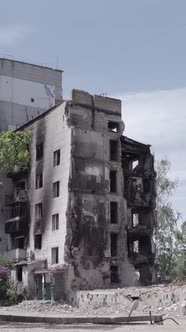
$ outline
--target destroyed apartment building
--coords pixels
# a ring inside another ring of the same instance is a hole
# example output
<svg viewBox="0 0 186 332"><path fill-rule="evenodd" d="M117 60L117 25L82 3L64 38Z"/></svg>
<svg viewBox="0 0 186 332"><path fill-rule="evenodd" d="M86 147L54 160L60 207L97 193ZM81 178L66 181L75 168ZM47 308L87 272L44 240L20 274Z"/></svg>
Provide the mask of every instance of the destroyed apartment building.
<svg viewBox="0 0 186 332"><path fill-rule="evenodd" d="M29 288L33 296L39 299L70 297L70 290L121 287L135 285L138 273L140 285L150 285L154 279L154 266L155 250L153 240L153 229L156 223L155 202L156 193L155 182L154 160L149 146L123 136L124 124L121 118L121 100L91 94L73 89L71 100L63 101L22 125L19 130L32 130L32 141L30 145L30 162L27 169L11 176L12 187L6 194L6 201L3 213L5 232L8 237L6 254L13 258L15 262L13 277Z"/></svg>

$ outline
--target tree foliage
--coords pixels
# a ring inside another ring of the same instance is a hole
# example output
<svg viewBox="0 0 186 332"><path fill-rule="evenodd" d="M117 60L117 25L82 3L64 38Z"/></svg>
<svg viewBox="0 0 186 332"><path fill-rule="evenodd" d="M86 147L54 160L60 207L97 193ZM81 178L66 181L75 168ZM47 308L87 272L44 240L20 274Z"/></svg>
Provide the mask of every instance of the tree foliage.
<svg viewBox="0 0 186 332"><path fill-rule="evenodd" d="M0 255L0 306L3 305L11 305L16 304L26 298L27 292L27 290L23 287L22 283L17 282L13 282L11 278L11 271L13 268L13 262L8 257Z"/></svg>
<svg viewBox="0 0 186 332"><path fill-rule="evenodd" d="M14 173L20 171L20 170L25 168L28 164L29 158L29 153L28 146L31 140L31 132L29 131L14 131L10 130L5 132L0 133L0 169L6 173Z"/></svg>
<svg viewBox="0 0 186 332"><path fill-rule="evenodd" d="M176 237L178 233L178 228L177 223L180 217L179 213L174 211L170 202L170 198L177 186L177 181L173 180L169 177L169 174L171 166L170 162L166 159L163 159L158 162L156 166L157 176L157 226L155 230L156 256L156 261L157 271L161 278L170 277L174 266L175 256L175 245Z"/></svg>
<svg viewBox="0 0 186 332"><path fill-rule="evenodd" d="M186 276L186 221L184 221L181 226L181 227L180 231L179 229L176 235L175 250L174 261L174 265L172 271L172 277L174 278L184 275L182 276Z"/></svg>

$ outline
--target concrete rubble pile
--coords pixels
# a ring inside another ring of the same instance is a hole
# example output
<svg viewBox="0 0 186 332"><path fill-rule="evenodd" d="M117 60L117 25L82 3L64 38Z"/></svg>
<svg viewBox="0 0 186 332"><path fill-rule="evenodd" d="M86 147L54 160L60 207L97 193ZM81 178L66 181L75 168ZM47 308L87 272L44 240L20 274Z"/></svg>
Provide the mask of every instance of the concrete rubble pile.
<svg viewBox="0 0 186 332"><path fill-rule="evenodd" d="M159 285L148 287L131 287L119 289L84 291L78 291L77 296L77 301L76 305L72 306L62 301L57 302L41 300L25 301L13 307L3 308L6 310L23 312L27 311L32 312L42 312L66 314L70 314L97 315L115 314L122 315L120 314L128 315L133 305L134 301L138 301L137 309L131 314L134 315L148 314L150 310L154 314L162 314L169 317L186 318L186 284L180 285L173 285Z"/></svg>

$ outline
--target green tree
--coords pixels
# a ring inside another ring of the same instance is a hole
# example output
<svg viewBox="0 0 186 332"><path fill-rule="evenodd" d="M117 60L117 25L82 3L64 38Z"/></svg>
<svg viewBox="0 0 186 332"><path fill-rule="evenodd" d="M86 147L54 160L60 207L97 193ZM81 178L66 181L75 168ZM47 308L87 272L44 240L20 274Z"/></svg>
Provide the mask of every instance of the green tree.
<svg viewBox="0 0 186 332"><path fill-rule="evenodd" d="M171 164L167 159L163 159L158 161L156 165L157 177L157 226L154 234L156 246L156 268L159 275L163 278L170 277L174 266L175 250L175 243L176 237L178 233L178 228L177 223L180 217L179 213L174 211L171 203L170 198L177 186L177 181L170 178L169 175Z"/></svg>
<svg viewBox="0 0 186 332"><path fill-rule="evenodd" d="M29 131L14 131L10 130L5 132L0 133L0 169L7 174L8 173L14 173L19 171L27 166L29 161L29 153L28 146L31 140L31 132Z"/></svg>
<svg viewBox="0 0 186 332"><path fill-rule="evenodd" d="M186 276L186 221L184 221L181 226L181 227L180 231L179 229L176 235L175 247L175 251L174 264L172 271L172 276L175 280L176 277L182 276Z"/></svg>

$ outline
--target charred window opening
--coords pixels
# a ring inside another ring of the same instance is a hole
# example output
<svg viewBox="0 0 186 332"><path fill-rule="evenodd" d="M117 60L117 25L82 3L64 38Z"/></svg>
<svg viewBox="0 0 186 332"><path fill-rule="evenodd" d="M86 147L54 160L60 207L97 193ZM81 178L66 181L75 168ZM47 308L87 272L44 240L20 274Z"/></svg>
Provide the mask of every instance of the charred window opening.
<svg viewBox="0 0 186 332"><path fill-rule="evenodd" d="M114 140L110 140L110 160L113 161L117 161L118 159L118 142Z"/></svg>
<svg viewBox="0 0 186 332"><path fill-rule="evenodd" d="M39 143L41 144L37 144L36 147L36 160L39 160L43 158L43 143Z"/></svg>
<svg viewBox="0 0 186 332"><path fill-rule="evenodd" d="M139 213L133 213L132 216L132 227L136 227L139 223Z"/></svg>
<svg viewBox="0 0 186 332"><path fill-rule="evenodd" d="M23 249L24 249L24 237L19 237L15 239L15 242L16 248Z"/></svg>
<svg viewBox="0 0 186 332"><path fill-rule="evenodd" d="M54 150L53 157L53 166L58 166L60 163L60 149L59 149L55 151Z"/></svg>
<svg viewBox="0 0 186 332"><path fill-rule="evenodd" d="M60 193L60 181L56 181L58 182L54 182L53 185L53 198L58 197L59 197Z"/></svg>
<svg viewBox="0 0 186 332"><path fill-rule="evenodd" d="M38 173L37 175L36 173L36 189L42 188L43 186L43 174L42 173Z"/></svg>
<svg viewBox="0 0 186 332"><path fill-rule="evenodd" d="M133 242L133 253L139 253L139 241L137 240Z"/></svg>
<svg viewBox="0 0 186 332"><path fill-rule="evenodd" d="M58 230L59 228L59 214L53 214L52 217L52 231Z"/></svg>
<svg viewBox="0 0 186 332"><path fill-rule="evenodd" d="M119 279L118 266L115 266L111 265L110 270L110 274L111 284L115 284L119 283Z"/></svg>
<svg viewBox="0 0 186 332"><path fill-rule="evenodd" d="M147 253L153 252L152 251L152 244L151 240L149 236L143 236L145 237L141 238L140 243L140 252Z"/></svg>
<svg viewBox="0 0 186 332"><path fill-rule="evenodd" d="M17 273L17 281L22 282L22 266L18 266L17 269L16 273L17 271L16 275Z"/></svg>
<svg viewBox="0 0 186 332"><path fill-rule="evenodd" d="M110 170L110 192L115 193L116 193L117 189L117 171Z"/></svg>
<svg viewBox="0 0 186 332"><path fill-rule="evenodd" d="M119 123L111 121L109 121L108 124L108 130L111 132L118 133L119 129Z"/></svg>
<svg viewBox="0 0 186 332"><path fill-rule="evenodd" d="M22 182L18 182L16 185L16 193L19 193L20 190L25 190L25 181L20 181Z"/></svg>
<svg viewBox="0 0 186 332"><path fill-rule="evenodd" d="M145 193L149 193L150 191L150 183L149 179L143 179L143 188Z"/></svg>
<svg viewBox="0 0 186 332"><path fill-rule="evenodd" d="M34 243L34 248L37 249L41 249L42 247L42 234L37 234L36 236L35 234Z"/></svg>
<svg viewBox="0 0 186 332"><path fill-rule="evenodd" d="M22 236L18 237L12 237L12 249L24 249L24 237Z"/></svg>
<svg viewBox="0 0 186 332"><path fill-rule="evenodd" d="M110 202L110 222L114 224L118 223L118 203L116 202Z"/></svg>
<svg viewBox="0 0 186 332"><path fill-rule="evenodd" d="M114 233L111 233L110 235L110 239L111 253L111 257L115 257L117 256L118 248L118 234Z"/></svg>
<svg viewBox="0 0 186 332"><path fill-rule="evenodd" d="M41 219L42 217L43 211L42 207L42 203L39 203L35 205L35 218L37 219Z"/></svg>
<svg viewBox="0 0 186 332"><path fill-rule="evenodd" d="M52 247L51 255L52 253L52 258L51 263L54 264L58 264L59 260L59 248L57 247L53 248Z"/></svg>
<svg viewBox="0 0 186 332"><path fill-rule="evenodd" d="M134 170L139 164L139 160L136 160L132 161L132 170Z"/></svg>

